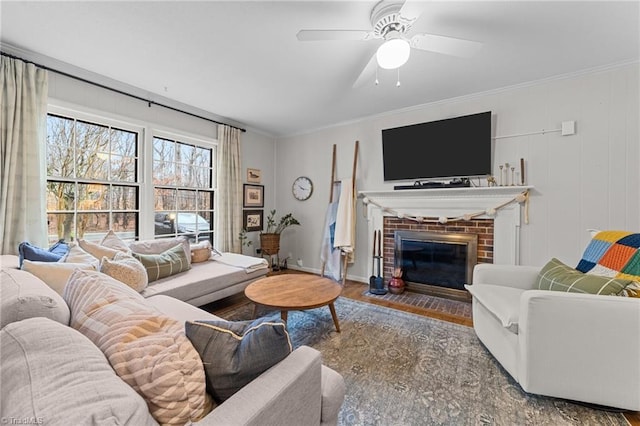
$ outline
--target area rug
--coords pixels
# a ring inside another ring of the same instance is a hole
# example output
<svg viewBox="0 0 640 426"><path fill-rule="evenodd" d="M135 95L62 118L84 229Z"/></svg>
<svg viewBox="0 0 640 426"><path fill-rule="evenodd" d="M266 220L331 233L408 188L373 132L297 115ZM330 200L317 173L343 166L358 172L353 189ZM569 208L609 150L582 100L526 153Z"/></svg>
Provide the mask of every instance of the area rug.
<svg viewBox="0 0 640 426"><path fill-rule="evenodd" d="M339 416L339 425L629 425L621 414L597 410L563 400L527 394L493 358L476 337L472 328L340 297L335 303L342 333L336 333L328 307L301 312L289 312L288 327L295 347L307 345L321 351L323 363L342 374L346 384L346 397ZM250 319L254 305L250 304L217 314L229 320ZM270 311L258 309L258 315L265 315Z"/></svg>

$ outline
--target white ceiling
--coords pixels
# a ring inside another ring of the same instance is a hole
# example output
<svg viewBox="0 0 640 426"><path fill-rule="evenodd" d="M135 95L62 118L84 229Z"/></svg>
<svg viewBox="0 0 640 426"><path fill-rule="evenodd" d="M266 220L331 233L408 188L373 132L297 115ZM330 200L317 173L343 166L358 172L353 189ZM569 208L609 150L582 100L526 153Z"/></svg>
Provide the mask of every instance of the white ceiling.
<svg viewBox="0 0 640 426"><path fill-rule="evenodd" d="M357 89L351 87L379 44L375 41L298 42L296 36L299 29L371 29L369 17L376 1L290 1L272 2L260 1L66 2L1 1L1 42L22 49L44 55L242 123L248 127L277 136L296 134L376 114L612 64L639 60L640 52L640 9L638 1L603 1L536 2L430 1L412 30L483 42L483 47L474 57L466 59L416 50L400 70L401 86L396 88L396 71L380 71L378 87L372 82Z"/></svg>

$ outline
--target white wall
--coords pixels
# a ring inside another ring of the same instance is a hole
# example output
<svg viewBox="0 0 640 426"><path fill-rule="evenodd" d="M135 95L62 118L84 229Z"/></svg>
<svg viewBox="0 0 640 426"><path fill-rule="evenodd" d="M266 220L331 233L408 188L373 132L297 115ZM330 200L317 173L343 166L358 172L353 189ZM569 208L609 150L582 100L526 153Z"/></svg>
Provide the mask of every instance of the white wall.
<svg viewBox="0 0 640 426"><path fill-rule="evenodd" d="M264 213L263 217L265 226L267 216L270 210L275 208L276 191L275 160L275 139L269 136L255 132L249 131L242 136L242 164L244 180L246 183L246 172L247 168L257 169L261 170L262 174L261 185L264 185ZM259 232L247 232L248 239L252 241L252 246L243 248L243 253L249 255L255 255L255 249L260 247L259 236Z"/></svg>
<svg viewBox="0 0 640 426"><path fill-rule="evenodd" d="M145 102L129 97L49 71L49 98L66 103L72 107L79 106L97 114L104 113L127 120L144 123L152 123L160 128L186 132L192 135L196 135L211 139L217 139L217 124L183 114L158 106L149 106Z"/></svg>
<svg viewBox="0 0 640 426"><path fill-rule="evenodd" d="M524 157L527 167L527 184L533 185L529 214L531 223L522 227L521 264L542 265L554 256L571 265L576 264L588 240L587 228L640 230L640 147L640 76L638 63L611 69L554 79L439 103L362 120L307 134L279 139L276 143L276 204L280 213L292 212L301 222L303 226L284 232L281 244L281 256L289 254L302 259L305 270L318 272L321 266L320 255L321 236L325 212L329 198L332 144L338 144L338 178L350 177L354 140L360 140L357 185L359 191L393 189L393 183L383 183L381 140L381 129L490 110L494 112L494 136L528 133L559 128L563 121L576 120L577 134L563 137L558 132L496 140L494 150L494 174L498 173L498 164L515 163ZM311 177L315 187L312 197L304 202L296 201L291 194L291 183L299 175ZM356 263L347 271L350 278L367 281L370 271L365 271L369 253L356 248ZM360 200L358 204L357 246L367 246L366 222Z"/></svg>

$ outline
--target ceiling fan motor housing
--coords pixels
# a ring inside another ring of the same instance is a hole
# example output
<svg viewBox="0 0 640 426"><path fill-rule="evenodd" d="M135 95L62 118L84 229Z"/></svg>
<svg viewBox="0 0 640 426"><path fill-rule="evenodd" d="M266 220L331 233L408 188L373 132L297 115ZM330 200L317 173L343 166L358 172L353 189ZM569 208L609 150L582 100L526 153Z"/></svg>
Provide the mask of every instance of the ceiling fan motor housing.
<svg viewBox="0 0 640 426"><path fill-rule="evenodd" d="M371 23L373 27L373 32L375 37L385 39L390 32L403 34L408 30L412 23L412 21L404 18L400 15L400 11L404 3L405 2L389 1L383 0L374 7L371 14Z"/></svg>

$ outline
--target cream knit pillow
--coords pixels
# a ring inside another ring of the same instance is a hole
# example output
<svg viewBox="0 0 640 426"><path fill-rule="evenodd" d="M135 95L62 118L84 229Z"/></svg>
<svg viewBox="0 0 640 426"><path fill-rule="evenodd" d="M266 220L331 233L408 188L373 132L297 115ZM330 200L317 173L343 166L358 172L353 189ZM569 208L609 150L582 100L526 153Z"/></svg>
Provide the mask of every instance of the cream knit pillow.
<svg viewBox="0 0 640 426"><path fill-rule="evenodd" d="M131 256L118 251L112 261L106 256L101 259L100 272L104 273L117 280L127 285L138 292L140 292L146 288L148 284L148 277L146 269L138 260Z"/></svg>

